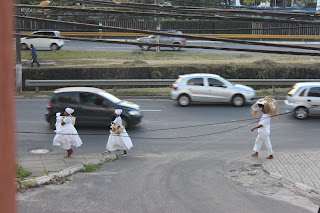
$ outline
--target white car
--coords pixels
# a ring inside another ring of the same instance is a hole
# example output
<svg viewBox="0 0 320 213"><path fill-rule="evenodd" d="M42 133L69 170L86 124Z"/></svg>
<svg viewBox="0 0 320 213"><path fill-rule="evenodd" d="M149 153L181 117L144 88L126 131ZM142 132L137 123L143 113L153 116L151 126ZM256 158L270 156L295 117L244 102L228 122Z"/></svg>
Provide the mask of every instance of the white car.
<svg viewBox="0 0 320 213"><path fill-rule="evenodd" d="M38 38L24 37L26 38L21 38L21 49L24 50L30 49L30 45L33 44L36 48L37 49L45 49L58 50L64 45L64 41L61 39L42 38ZM60 36L60 32L58 31L37 31L32 33L33 35L37 35L56 36Z"/></svg>
<svg viewBox="0 0 320 213"><path fill-rule="evenodd" d="M171 98L177 101L180 106L188 106L192 102L213 102L220 103L222 102L231 103L235 106L242 106L246 103L251 103L255 98L255 91L250 87L243 85L237 84L233 84L218 75L212 74L188 74L186 75L181 75L175 82L171 91Z"/></svg>
<svg viewBox="0 0 320 213"><path fill-rule="evenodd" d="M320 82L308 82L304 83L299 83L295 84L292 90L288 93L285 101L286 107L286 111L289 112L293 112L295 117L299 119L305 119L311 114L320 114Z"/></svg>

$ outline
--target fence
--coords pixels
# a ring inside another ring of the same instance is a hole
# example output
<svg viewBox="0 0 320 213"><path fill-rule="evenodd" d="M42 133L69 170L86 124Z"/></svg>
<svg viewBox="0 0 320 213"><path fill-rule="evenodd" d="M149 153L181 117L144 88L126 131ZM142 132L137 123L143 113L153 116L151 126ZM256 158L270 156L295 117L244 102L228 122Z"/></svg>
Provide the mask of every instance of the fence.
<svg viewBox="0 0 320 213"><path fill-rule="evenodd" d="M183 21L175 20L161 20L161 29L168 30L180 30L184 33L203 34L236 34L283 35L320 35L320 26L315 26L303 24L281 23L263 23L247 22L225 21L195 20L187 20ZM65 24L45 22L46 21L26 20L22 20L18 19L17 24L17 28L22 31L49 30L59 30L64 32L83 31L91 31L85 27L77 27ZM147 30L156 30L156 21L142 21L138 20L134 21L121 21L99 20L82 20L79 22L108 26ZM67 21L79 21L75 19L63 19ZM112 32L103 30L100 32ZM100 30L92 30L96 32Z"/></svg>

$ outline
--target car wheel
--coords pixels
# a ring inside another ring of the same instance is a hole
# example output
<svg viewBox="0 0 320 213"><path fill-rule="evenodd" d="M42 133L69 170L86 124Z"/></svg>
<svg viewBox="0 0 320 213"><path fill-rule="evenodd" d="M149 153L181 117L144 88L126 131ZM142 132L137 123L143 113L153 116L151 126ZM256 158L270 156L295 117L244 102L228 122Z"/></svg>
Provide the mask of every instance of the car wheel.
<svg viewBox="0 0 320 213"><path fill-rule="evenodd" d="M178 99L178 104L181 106L188 106L189 105L191 101L189 96L187 95L180 95Z"/></svg>
<svg viewBox="0 0 320 213"><path fill-rule="evenodd" d="M55 128L56 118L55 117L51 117L49 120L49 127L53 130L55 130L56 126Z"/></svg>
<svg viewBox="0 0 320 213"><path fill-rule="evenodd" d="M150 47L146 45L142 45L141 48L144 52L145 51L149 50Z"/></svg>
<svg viewBox="0 0 320 213"><path fill-rule="evenodd" d="M182 48L178 47L173 47L172 49L175 51L178 51ZM179 43L175 43L173 44L178 44L179 46Z"/></svg>
<svg viewBox="0 0 320 213"><path fill-rule="evenodd" d="M122 125L124 128L128 128L128 122L127 118L122 118Z"/></svg>
<svg viewBox="0 0 320 213"><path fill-rule="evenodd" d="M309 113L307 108L303 107L300 107L296 108L294 112L294 116L298 119L306 119L308 117Z"/></svg>
<svg viewBox="0 0 320 213"><path fill-rule="evenodd" d="M241 95L237 95L233 96L232 100L232 104L237 107L240 107L244 105L245 101L244 97Z"/></svg>
<svg viewBox="0 0 320 213"><path fill-rule="evenodd" d="M24 50L28 50L29 49L27 45L28 44L23 44L25 43L21 44L21 49Z"/></svg>
<svg viewBox="0 0 320 213"><path fill-rule="evenodd" d="M52 51L60 49L58 48L60 47L56 44L53 44L52 43L51 48Z"/></svg>

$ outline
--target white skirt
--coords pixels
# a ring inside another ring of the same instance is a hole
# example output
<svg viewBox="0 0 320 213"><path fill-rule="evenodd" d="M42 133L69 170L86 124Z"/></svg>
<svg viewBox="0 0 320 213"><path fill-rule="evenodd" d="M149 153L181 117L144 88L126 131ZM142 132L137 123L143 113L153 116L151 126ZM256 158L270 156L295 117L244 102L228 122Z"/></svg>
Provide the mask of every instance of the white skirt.
<svg viewBox="0 0 320 213"><path fill-rule="evenodd" d="M110 133L106 147L106 150L109 151L127 150L130 150L133 146L132 142L130 138L125 129L124 128L120 135L117 134L111 131L110 132Z"/></svg>
<svg viewBox="0 0 320 213"><path fill-rule="evenodd" d="M57 130L56 131L55 130L56 134L53 140L53 145L55 146L59 146L63 149L67 149L67 150L71 149L71 145L77 147L81 146L82 144L82 142L75 127L71 124L66 124L62 126Z"/></svg>

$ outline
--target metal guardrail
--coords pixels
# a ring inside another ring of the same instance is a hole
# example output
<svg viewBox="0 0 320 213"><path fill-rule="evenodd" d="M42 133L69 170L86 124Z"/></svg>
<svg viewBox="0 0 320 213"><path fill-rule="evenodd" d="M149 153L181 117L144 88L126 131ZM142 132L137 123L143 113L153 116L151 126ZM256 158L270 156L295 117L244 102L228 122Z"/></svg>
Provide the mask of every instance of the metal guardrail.
<svg viewBox="0 0 320 213"><path fill-rule="evenodd" d="M41 87L72 86L170 86L174 83L175 79L110 79L98 80L100 79L92 80L31 80L27 79L25 82L25 86L30 87ZM243 84L253 86L291 86L296 83L303 82L320 82L320 79L228 79L230 82Z"/></svg>
<svg viewBox="0 0 320 213"><path fill-rule="evenodd" d="M314 40L320 39L320 35L272 35L252 34L187 34L185 35L200 36L210 37L231 38L239 38L258 39L289 39ZM61 32L62 37L63 36L73 36L82 37L80 36L89 37L98 37L102 36L107 37L141 37L148 36L151 34L135 33L123 33L101 32Z"/></svg>
<svg viewBox="0 0 320 213"><path fill-rule="evenodd" d="M253 34L184 34L187 35L195 36L212 37L227 38L248 39L292 39L311 40L318 40L320 39L320 35L273 35ZM135 38L141 37L150 36L150 34L136 33L124 33L102 32L61 32L62 37L63 36L67 36L86 37L137 37ZM25 32L28 33L32 33L30 32Z"/></svg>

